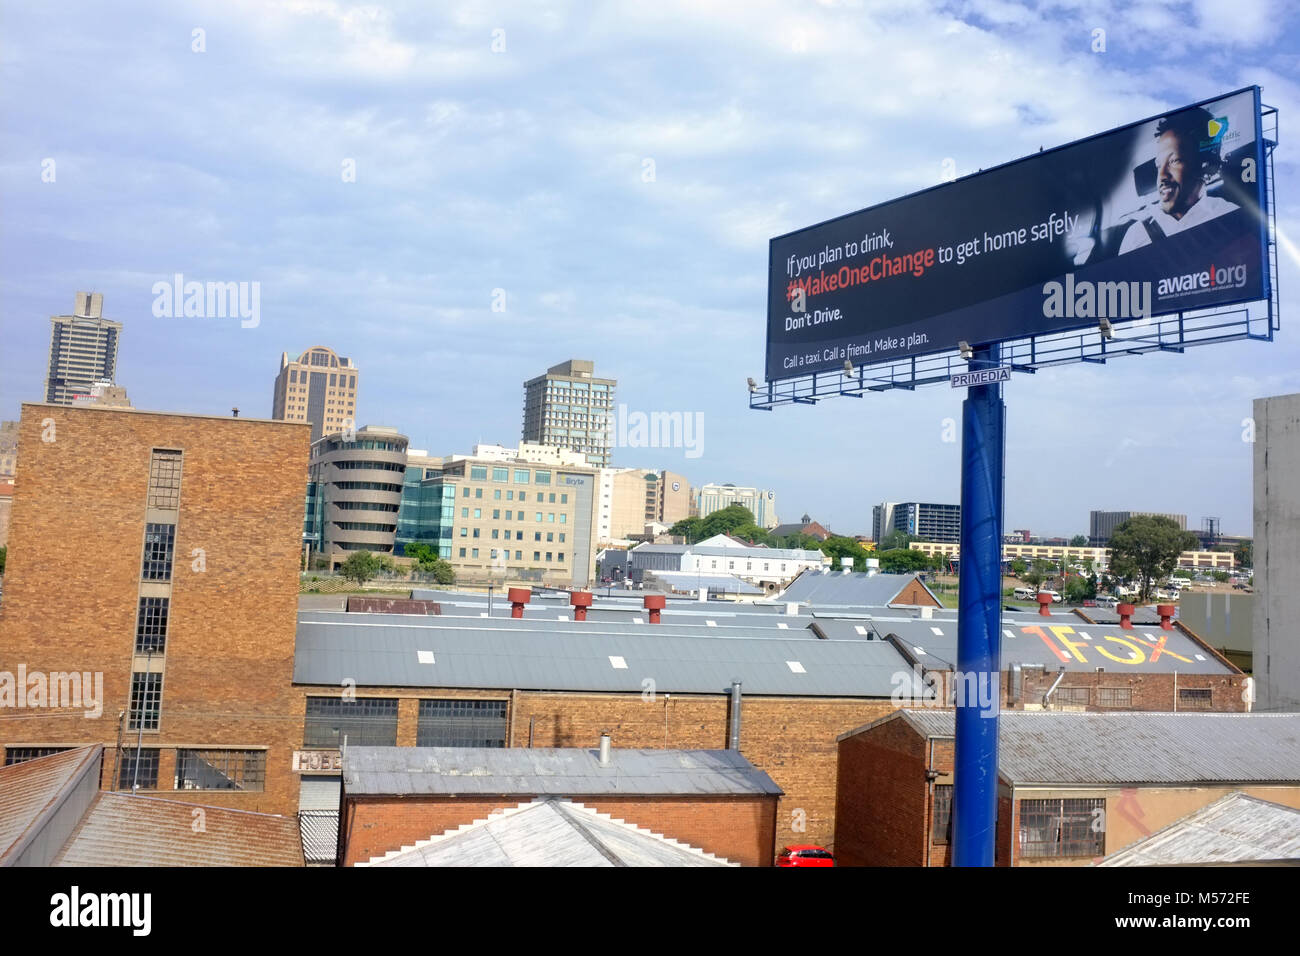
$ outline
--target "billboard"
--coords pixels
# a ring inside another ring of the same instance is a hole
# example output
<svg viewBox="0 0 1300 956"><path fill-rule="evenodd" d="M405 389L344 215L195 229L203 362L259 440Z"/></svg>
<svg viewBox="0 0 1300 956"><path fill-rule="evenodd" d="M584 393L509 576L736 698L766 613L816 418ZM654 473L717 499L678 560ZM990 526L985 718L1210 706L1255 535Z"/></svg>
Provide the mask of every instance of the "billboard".
<svg viewBox="0 0 1300 956"><path fill-rule="evenodd" d="M1102 318L1117 322L1267 298L1264 154L1258 87L1249 87L772 239L770 243L766 375L769 381L843 367L846 359L861 366L955 349L962 340L974 345L1097 326Z"/></svg>

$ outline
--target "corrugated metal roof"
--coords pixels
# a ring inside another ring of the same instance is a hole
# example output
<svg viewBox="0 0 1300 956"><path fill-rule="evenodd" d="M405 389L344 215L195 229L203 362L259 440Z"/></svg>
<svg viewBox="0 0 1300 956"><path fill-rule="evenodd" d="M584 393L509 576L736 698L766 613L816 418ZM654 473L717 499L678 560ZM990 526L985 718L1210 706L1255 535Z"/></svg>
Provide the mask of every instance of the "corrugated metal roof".
<svg viewBox="0 0 1300 956"><path fill-rule="evenodd" d="M1180 819L1142 840L1107 857L1099 866L1217 865L1261 861L1300 861L1300 810L1256 798L1236 791Z"/></svg>
<svg viewBox="0 0 1300 956"><path fill-rule="evenodd" d="M704 636L668 635L661 625L645 625L628 634L590 621L552 628L514 620L450 624L447 619L401 616L402 620L378 623L373 615L329 615L329 621L304 613L297 628L294 683L337 686L347 678L364 687L450 687L535 690L722 694L734 680L742 681L744 694L823 697L890 698L901 685L921 696L925 689L896 650L884 642L819 641L790 636L718 638L712 633L720 628L696 628Z"/></svg>
<svg viewBox="0 0 1300 956"><path fill-rule="evenodd" d="M487 818L403 848L359 865L368 866L463 867L467 866L518 867L593 867L722 866L734 865L721 858L567 800L548 798L495 812Z"/></svg>
<svg viewBox="0 0 1300 956"><path fill-rule="evenodd" d="M114 792L101 792L54 861L54 866L303 866L303 858L298 822L292 818ZM194 827L201 811L203 828Z"/></svg>
<svg viewBox="0 0 1300 956"><path fill-rule="evenodd" d="M84 747L0 768L0 863L7 857L32 829L38 827L47 811L52 812L63 797L65 789L84 772L91 761L98 761L102 751L96 747Z"/></svg>
<svg viewBox="0 0 1300 956"><path fill-rule="evenodd" d="M1158 713L1143 712L1099 713L1006 711L999 715L999 775L1013 784L1103 784L1300 782L1300 714ZM954 711L907 709L888 719L905 719L924 736L953 737Z"/></svg>
<svg viewBox="0 0 1300 956"><path fill-rule="evenodd" d="M826 572L811 570L803 573L793 581L781 596L782 601L795 601L817 607L883 607L891 603L909 582L917 577L913 574L869 574L864 572L838 571Z"/></svg>
<svg viewBox="0 0 1300 956"><path fill-rule="evenodd" d="M453 795L490 794L576 796L609 795L778 795L783 793L771 778L734 750L679 750L611 748L610 765L600 767L597 749L566 748L355 747L348 747L343 754L343 786L345 797L361 795Z"/></svg>
<svg viewBox="0 0 1300 956"><path fill-rule="evenodd" d="M684 571L646 570L646 575L679 590L705 588L719 592L736 594L759 595L765 593L763 588L743 581L733 575Z"/></svg>

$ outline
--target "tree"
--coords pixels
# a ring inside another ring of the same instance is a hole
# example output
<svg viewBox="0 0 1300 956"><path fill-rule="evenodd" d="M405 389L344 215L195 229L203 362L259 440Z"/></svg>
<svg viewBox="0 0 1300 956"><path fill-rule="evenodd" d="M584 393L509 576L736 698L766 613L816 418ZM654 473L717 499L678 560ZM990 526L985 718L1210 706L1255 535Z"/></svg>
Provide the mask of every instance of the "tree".
<svg viewBox="0 0 1300 956"><path fill-rule="evenodd" d="M1086 599L1096 598L1097 590L1096 579L1081 575L1077 575L1069 578L1064 585L1063 598L1067 601L1074 603L1079 603Z"/></svg>
<svg viewBox="0 0 1300 956"><path fill-rule="evenodd" d="M1226 582L1230 576L1228 572L1223 570L1213 570L1212 575L1215 581L1221 583Z"/></svg>
<svg viewBox="0 0 1300 956"><path fill-rule="evenodd" d="M1172 576L1183 579L1191 579L1195 576L1191 570L1183 568L1177 568L1172 572Z"/></svg>
<svg viewBox="0 0 1300 956"><path fill-rule="evenodd" d="M1027 563L1021 558L1012 559L1010 566L1011 573L1017 577L1023 577L1027 570Z"/></svg>
<svg viewBox="0 0 1300 956"><path fill-rule="evenodd" d="M1233 551L1239 568L1253 568L1253 541L1249 541L1240 542Z"/></svg>
<svg viewBox="0 0 1300 956"><path fill-rule="evenodd" d="M877 544L877 550L884 551L902 549L906 549L916 538L901 530L893 530L882 536L881 540Z"/></svg>
<svg viewBox="0 0 1300 956"><path fill-rule="evenodd" d="M1083 547L1087 547L1089 543L1089 539L1085 536L1081 534L1073 536L1070 540L1069 545L1076 548Z"/></svg>
<svg viewBox="0 0 1300 956"><path fill-rule="evenodd" d="M878 554L881 571L887 573L907 573L928 570L934 568L934 560L929 556L918 550L907 548L899 548L885 551Z"/></svg>
<svg viewBox="0 0 1300 956"><path fill-rule="evenodd" d="M376 576L381 567L379 559L369 551L355 551L340 566L339 571L345 579L353 581L359 586L364 585L366 581Z"/></svg>
<svg viewBox="0 0 1300 956"><path fill-rule="evenodd" d="M814 536L801 532L795 532L775 542L774 546L790 549L807 550L820 550L821 541Z"/></svg>
<svg viewBox="0 0 1300 956"><path fill-rule="evenodd" d="M0 547L0 576L4 573L5 564L7 555L7 546L5 547Z"/></svg>
<svg viewBox="0 0 1300 956"><path fill-rule="evenodd" d="M719 534L730 534L742 528L750 529L755 527L755 517L745 506L734 504L709 514L702 522L699 540Z"/></svg>
<svg viewBox="0 0 1300 956"><path fill-rule="evenodd" d="M683 537L688 544L692 544L701 539L702 535L703 521L697 517L690 517L677 521L669 530L670 535Z"/></svg>
<svg viewBox="0 0 1300 956"><path fill-rule="evenodd" d="M853 569L859 571L865 571L868 553L855 539L845 536L832 536L818 544L818 550L831 557L834 568L839 570L842 557L849 557L853 559Z"/></svg>
<svg viewBox="0 0 1300 956"><path fill-rule="evenodd" d="M1031 586L1037 588L1044 582L1054 569L1054 564L1046 559L1036 558L1021 577Z"/></svg>
<svg viewBox="0 0 1300 956"><path fill-rule="evenodd" d="M1179 557L1183 551L1196 549L1200 544L1196 535L1182 530L1173 519L1156 516L1134 516L1114 529L1109 545L1111 552L1111 567L1116 574L1126 578L1135 578L1139 584L1139 599L1144 603L1149 597L1153 582L1167 577L1178 565Z"/></svg>

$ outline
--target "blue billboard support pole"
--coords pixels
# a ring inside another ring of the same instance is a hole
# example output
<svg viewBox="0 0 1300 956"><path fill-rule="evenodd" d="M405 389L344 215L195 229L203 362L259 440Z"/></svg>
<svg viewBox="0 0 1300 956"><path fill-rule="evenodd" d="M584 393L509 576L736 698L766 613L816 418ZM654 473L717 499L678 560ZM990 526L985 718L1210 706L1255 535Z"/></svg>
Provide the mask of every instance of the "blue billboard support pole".
<svg viewBox="0 0 1300 956"><path fill-rule="evenodd" d="M970 387L963 408L958 642L957 665L954 683L956 692L953 830L953 866L994 866L997 807L998 715L1000 706L1001 570L1005 444L1005 407L999 383ZM999 366L1000 344L976 346L970 364L971 371Z"/></svg>

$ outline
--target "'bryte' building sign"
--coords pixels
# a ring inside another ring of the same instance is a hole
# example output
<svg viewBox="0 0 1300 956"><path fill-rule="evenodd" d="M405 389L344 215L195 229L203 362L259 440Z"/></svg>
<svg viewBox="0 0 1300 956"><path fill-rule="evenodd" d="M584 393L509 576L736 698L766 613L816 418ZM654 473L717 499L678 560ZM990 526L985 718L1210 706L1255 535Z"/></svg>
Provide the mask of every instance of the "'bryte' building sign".
<svg viewBox="0 0 1300 956"><path fill-rule="evenodd" d="M325 772L341 772L342 768L341 752L337 750L326 750L322 751L293 751L292 768L294 772L306 773Z"/></svg>

